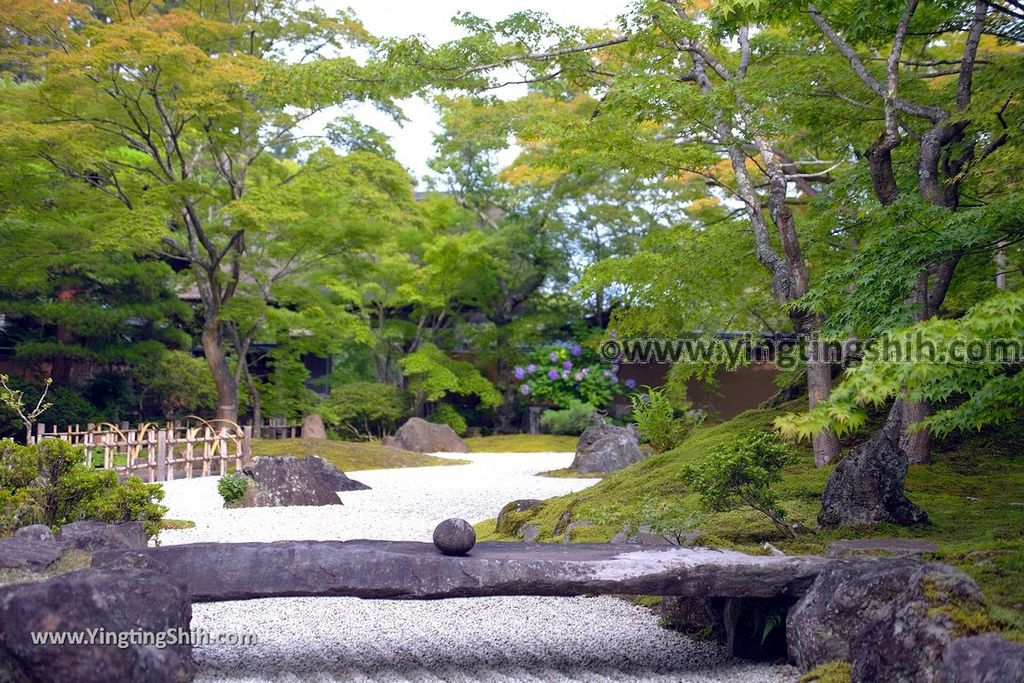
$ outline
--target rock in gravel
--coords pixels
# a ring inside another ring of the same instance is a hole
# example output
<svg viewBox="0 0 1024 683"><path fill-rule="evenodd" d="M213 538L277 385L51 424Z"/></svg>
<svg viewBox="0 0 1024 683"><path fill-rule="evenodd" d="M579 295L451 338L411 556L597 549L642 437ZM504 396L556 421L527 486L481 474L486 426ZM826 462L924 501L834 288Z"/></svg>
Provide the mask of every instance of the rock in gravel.
<svg viewBox="0 0 1024 683"><path fill-rule="evenodd" d="M326 430L322 418L319 414L314 413L306 416L302 420L301 433L302 439L321 440L327 440Z"/></svg>
<svg viewBox="0 0 1024 683"><path fill-rule="evenodd" d="M923 563L909 559L864 558L855 560L837 560L821 573L810 589L790 611L786 620L789 656L803 671L832 660L851 661L854 681L933 681L947 649L958 629L949 610L986 615L980 590L971 578L949 566L935 563Z"/></svg>
<svg viewBox="0 0 1024 683"><path fill-rule="evenodd" d="M398 429L393 437L389 437L382 443L386 446L390 446L409 451L428 453L433 452L448 452L469 453L469 448L453 429L449 425L432 423L420 418L413 417L408 420Z"/></svg>
<svg viewBox="0 0 1024 683"><path fill-rule="evenodd" d="M237 507L321 506L342 504L334 488L334 483L326 479L321 465L311 458L290 457L257 457L242 470L248 484L245 494Z"/></svg>
<svg viewBox="0 0 1024 683"><path fill-rule="evenodd" d="M87 569L54 577L41 582L21 584L0 588L0 680L40 683L131 681L159 683L191 681L194 675L191 644L186 642L158 648L155 642L118 647L117 639L124 633L175 634L185 633L190 629L191 601L185 587L165 574L146 570L110 571ZM112 644L34 644L32 632L94 633L99 637L115 638Z"/></svg>
<svg viewBox="0 0 1024 683"><path fill-rule="evenodd" d="M818 524L826 529L841 526L862 526L885 522L908 526L926 521L927 515L923 510L906 498L903 489L908 467L908 456L899 446L900 422L891 417L884 427L870 439L856 446L847 457L840 461L828 479L822 498L822 507L818 517Z"/></svg>
<svg viewBox="0 0 1024 683"><path fill-rule="evenodd" d="M14 537L19 538L27 538L35 540L52 540L53 536L49 527L42 524L32 524L17 529L14 533Z"/></svg>
<svg viewBox="0 0 1024 683"><path fill-rule="evenodd" d="M56 535L56 539L64 542L71 547L82 550L112 549L123 548L145 548L148 544L148 537L142 522L133 521L115 524L109 524L92 520L83 520L66 524L59 529Z"/></svg>
<svg viewBox="0 0 1024 683"><path fill-rule="evenodd" d="M63 553L65 546L52 540L41 540L14 536L16 537L0 538L0 569L24 569L32 571L41 571L55 562Z"/></svg>
<svg viewBox="0 0 1024 683"><path fill-rule="evenodd" d="M370 490L369 486L348 477L345 473L329 462L318 456L313 455L305 458L305 464L310 470L312 474L321 478L335 491L345 491Z"/></svg>
<svg viewBox="0 0 1024 683"><path fill-rule="evenodd" d="M519 536L522 526L534 515L522 513L531 512L543 507L543 501L539 499L521 499L511 501L503 506L496 519L496 532L509 536Z"/></svg>
<svg viewBox="0 0 1024 683"><path fill-rule="evenodd" d="M938 683L1002 683L1008 681L1024 681L1024 644L1008 642L996 633L987 633L970 637L957 639L947 648L938 677Z"/></svg>
<svg viewBox="0 0 1024 683"><path fill-rule="evenodd" d="M605 424L589 426L582 434L578 442L575 458L569 469L581 473L602 473L620 470L642 459L644 455L639 446L638 438L632 429Z"/></svg>
<svg viewBox="0 0 1024 683"><path fill-rule="evenodd" d="M435 529L433 535L433 543L444 555L459 556L465 555L472 549L476 542L476 535L472 525L462 519L452 518L441 522Z"/></svg>

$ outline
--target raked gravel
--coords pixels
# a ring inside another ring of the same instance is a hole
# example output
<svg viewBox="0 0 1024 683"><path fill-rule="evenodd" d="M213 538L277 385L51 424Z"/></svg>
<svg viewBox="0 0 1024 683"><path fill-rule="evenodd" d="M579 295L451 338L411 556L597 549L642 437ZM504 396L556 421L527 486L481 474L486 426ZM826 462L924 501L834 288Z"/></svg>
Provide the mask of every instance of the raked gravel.
<svg viewBox="0 0 1024 683"><path fill-rule="evenodd" d="M494 597L429 601L385 601L348 598L283 598L193 605L193 627L211 634L253 633L259 641L254 645L207 644L195 648L199 681L650 681L668 681L761 683L796 680L795 670L787 666L746 664L730 658L716 645L696 641L658 627L656 615L627 601L611 597L586 598ZM168 517L195 521L195 529L163 531L162 545L208 541L345 540L360 538L429 541L435 524L452 516L475 522L495 516L505 502L520 498L547 498L587 488L597 480L537 477L539 472L568 466L572 453L476 454L450 456L472 461L466 465L351 472L352 477L370 486L371 490L341 493L343 506L223 509L214 477L165 483Z"/></svg>

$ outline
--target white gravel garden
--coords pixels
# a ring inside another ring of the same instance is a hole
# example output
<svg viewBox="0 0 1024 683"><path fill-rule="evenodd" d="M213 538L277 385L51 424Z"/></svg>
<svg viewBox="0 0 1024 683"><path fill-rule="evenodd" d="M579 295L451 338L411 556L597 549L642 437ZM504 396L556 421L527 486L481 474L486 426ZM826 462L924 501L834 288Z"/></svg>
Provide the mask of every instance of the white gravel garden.
<svg viewBox="0 0 1024 683"><path fill-rule="evenodd" d="M387 601L350 598L288 598L193 604L193 627L212 633L255 633L257 645L203 645L194 651L200 669L196 681L541 681L564 680L607 681L793 681L796 671L790 667L747 663L732 659L717 645L696 641L660 627L651 611L615 597L586 598L494 597L429 601ZM452 454L471 464L350 472L351 476L372 489L341 493L342 506L223 509L215 476L165 483L168 517L195 521L195 528L162 531L160 544L245 541L378 539L429 541L434 528L443 518L458 517L474 522L495 516L505 502L520 498L549 498L586 488L598 480L538 477L536 473L568 466L572 453Z"/></svg>

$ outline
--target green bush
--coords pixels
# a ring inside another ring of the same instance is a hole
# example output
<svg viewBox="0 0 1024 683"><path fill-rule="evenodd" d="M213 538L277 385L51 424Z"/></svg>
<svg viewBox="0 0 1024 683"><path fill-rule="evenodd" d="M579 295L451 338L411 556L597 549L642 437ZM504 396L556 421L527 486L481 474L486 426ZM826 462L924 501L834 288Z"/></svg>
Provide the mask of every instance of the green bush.
<svg viewBox="0 0 1024 683"><path fill-rule="evenodd" d="M663 388L655 389L647 387L647 394L634 394L630 396L632 407L631 416L636 425L641 441L650 444L655 452L665 452L683 440L699 420L679 415L675 403L667 394Z"/></svg>
<svg viewBox="0 0 1024 683"><path fill-rule="evenodd" d="M446 403L441 403L436 406L432 414L429 416L428 421L439 424L447 424L460 436L465 435L468 428L467 420L452 406Z"/></svg>
<svg viewBox="0 0 1024 683"><path fill-rule="evenodd" d="M399 422L409 415L410 401L408 394L399 388L388 384L369 382L353 382L335 388L319 405L318 409L326 425L353 436L366 438L376 435L381 435L393 431Z"/></svg>
<svg viewBox="0 0 1024 683"><path fill-rule="evenodd" d="M595 423L597 409L592 404L573 399L565 410L547 410L540 416L540 423L547 432L558 435L580 435L588 427Z"/></svg>
<svg viewBox="0 0 1024 683"><path fill-rule="evenodd" d="M238 502L245 496L248 486L248 480L242 473L236 473L223 476L218 483L218 491L224 500L227 506L231 506Z"/></svg>
<svg viewBox="0 0 1024 683"><path fill-rule="evenodd" d="M0 534L9 534L19 527L36 523L55 528L74 521L89 519L110 523L141 521L150 537L157 533L166 508L158 503L164 495L160 484L147 484L135 476L120 482L116 471L94 469L85 464L83 450L64 441L49 439L37 445L20 446L9 440L0 440Z"/></svg>
<svg viewBox="0 0 1024 683"><path fill-rule="evenodd" d="M795 453L775 432L750 432L732 443L716 445L701 464L685 468L683 474L689 482L691 489L700 496L701 503L708 511L726 511L746 505L769 517L779 530L789 537L796 537L793 528L784 521L785 514L770 486L781 479L781 469L795 462Z"/></svg>

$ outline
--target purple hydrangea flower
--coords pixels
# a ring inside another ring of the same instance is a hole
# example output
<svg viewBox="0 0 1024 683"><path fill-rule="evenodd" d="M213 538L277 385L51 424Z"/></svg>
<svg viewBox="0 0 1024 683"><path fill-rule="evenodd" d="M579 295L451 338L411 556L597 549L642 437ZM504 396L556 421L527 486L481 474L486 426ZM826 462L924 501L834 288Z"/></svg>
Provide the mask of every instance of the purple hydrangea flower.
<svg viewBox="0 0 1024 683"><path fill-rule="evenodd" d="M571 361L567 360L563 362L563 369L568 370L572 369L573 365Z"/></svg>
<svg viewBox="0 0 1024 683"><path fill-rule="evenodd" d="M554 369L551 369L547 374L548 378L553 380L558 379L558 371Z"/></svg>
<svg viewBox="0 0 1024 683"><path fill-rule="evenodd" d="M584 377L589 376L590 372L590 368L583 368L581 372Z"/></svg>
<svg viewBox="0 0 1024 683"><path fill-rule="evenodd" d="M559 354L555 351L552 351L549 355L549 360L552 362L557 362L559 358Z"/></svg>
<svg viewBox="0 0 1024 683"><path fill-rule="evenodd" d="M577 372L576 374L575 372L574 378L577 382L582 381L585 375L581 372Z"/></svg>
<svg viewBox="0 0 1024 683"><path fill-rule="evenodd" d="M614 364L611 366L611 370L614 374L615 373L619 372L620 368L620 364Z"/></svg>
<svg viewBox="0 0 1024 683"><path fill-rule="evenodd" d="M514 375L516 379L522 380L525 376L525 372L523 368L517 366L514 371Z"/></svg>
<svg viewBox="0 0 1024 683"><path fill-rule="evenodd" d="M636 387L636 382L633 378L629 378L624 381L625 386L631 389L632 389Z"/></svg>
<svg viewBox="0 0 1024 683"><path fill-rule="evenodd" d="M618 383L618 378L614 376L613 376L609 379L611 380L611 384L614 385Z"/></svg>
<svg viewBox="0 0 1024 683"><path fill-rule="evenodd" d="M603 370L602 373L604 377L608 378L612 377L612 372L608 370Z"/></svg>
<svg viewBox="0 0 1024 683"><path fill-rule="evenodd" d="M525 384L524 384L520 387L520 391L523 395L527 395L530 393L531 389L529 385Z"/></svg>
<svg viewBox="0 0 1024 683"><path fill-rule="evenodd" d="M530 363L527 367L527 372L532 373L536 372L537 368L536 364Z"/></svg>
<svg viewBox="0 0 1024 683"><path fill-rule="evenodd" d="M568 371L562 371L561 376L562 379L564 380L568 380L569 376L569 375Z"/></svg>
<svg viewBox="0 0 1024 683"><path fill-rule="evenodd" d="M571 355L576 356L580 356L582 353L582 347L578 344L571 347L570 351Z"/></svg>

